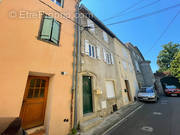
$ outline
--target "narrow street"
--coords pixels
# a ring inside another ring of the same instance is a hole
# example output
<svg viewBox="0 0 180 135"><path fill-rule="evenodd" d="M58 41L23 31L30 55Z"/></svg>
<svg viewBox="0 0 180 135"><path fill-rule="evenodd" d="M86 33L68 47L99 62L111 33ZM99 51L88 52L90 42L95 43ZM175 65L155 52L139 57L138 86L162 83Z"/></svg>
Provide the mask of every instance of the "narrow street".
<svg viewBox="0 0 180 135"><path fill-rule="evenodd" d="M180 116L179 118L180 112L180 97L161 97L158 103L145 103L143 107L133 114L130 117L119 124L106 133L104 134L107 135L180 135Z"/></svg>

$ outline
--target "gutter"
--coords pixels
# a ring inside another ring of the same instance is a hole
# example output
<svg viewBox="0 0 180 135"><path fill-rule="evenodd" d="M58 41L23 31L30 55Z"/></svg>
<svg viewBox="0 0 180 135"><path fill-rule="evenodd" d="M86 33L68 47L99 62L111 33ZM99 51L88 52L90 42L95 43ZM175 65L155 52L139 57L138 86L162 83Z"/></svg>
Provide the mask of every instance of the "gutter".
<svg viewBox="0 0 180 135"><path fill-rule="evenodd" d="M74 60L73 67L75 72L75 68L76 69L76 71L74 75L74 79L72 79L76 82L73 82L73 88L72 90L76 91L71 93L74 94L75 94L74 105L74 123L73 128L76 129L78 124L77 119L77 100L78 102L77 95L78 79L78 74L79 70L78 72L79 66L80 50L80 26L77 24L81 24L79 22L79 4L81 0L78 0L76 7L76 29L75 34L76 40L74 48L75 49L74 52L74 58L75 56L77 57L73 59L76 59L76 63L75 62ZM75 67L75 63L76 65L76 67Z"/></svg>

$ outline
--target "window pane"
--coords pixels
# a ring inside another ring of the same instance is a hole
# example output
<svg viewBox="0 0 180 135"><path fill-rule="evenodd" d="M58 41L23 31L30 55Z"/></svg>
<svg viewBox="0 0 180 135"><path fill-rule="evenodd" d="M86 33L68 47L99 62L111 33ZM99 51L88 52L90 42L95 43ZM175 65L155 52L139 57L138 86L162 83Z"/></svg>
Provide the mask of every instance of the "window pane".
<svg viewBox="0 0 180 135"><path fill-rule="evenodd" d="M28 92L28 98L32 98L33 94L33 89L31 87Z"/></svg>
<svg viewBox="0 0 180 135"><path fill-rule="evenodd" d="M45 80L42 80L41 87L45 87L46 80L45 82Z"/></svg>
<svg viewBox="0 0 180 135"><path fill-rule="evenodd" d="M94 52L94 47L92 45L92 57L95 57Z"/></svg>
<svg viewBox="0 0 180 135"><path fill-rule="evenodd" d="M60 27L60 23L55 20L54 19L53 27L52 36L51 40L55 43L58 44L59 43L59 39Z"/></svg>
<svg viewBox="0 0 180 135"><path fill-rule="evenodd" d="M30 82L30 87L34 87L35 83L35 79L32 79Z"/></svg>
<svg viewBox="0 0 180 135"><path fill-rule="evenodd" d="M41 81L42 80L38 79L36 81L36 87L40 87L40 83Z"/></svg>
<svg viewBox="0 0 180 135"><path fill-rule="evenodd" d="M45 88L41 88L40 95L40 97L44 97L44 94Z"/></svg>
<svg viewBox="0 0 180 135"><path fill-rule="evenodd" d="M89 56L91 56L91 45L89 45Z"/></svg>
<svg viewBox="0 0 180 135"><path fill-rule="evenodd" d="M53 18L49 16L45 16L44 19L43 25L41 33L41 39L50 39L51 30L52 28L52 24Z"/></svg>
<svg viewBox="0 0 180 135"><path fill-rule="evenodd" d="M35 92L33 97L38 97L39 93L39 89L35 89Z"/></svg>
<svg viewBox="0 0 180 135"><path fill-rule="evenodd" d="M62 2L61 1L63 0L56 0L56 4L60 6L62 6Z"/></svg>

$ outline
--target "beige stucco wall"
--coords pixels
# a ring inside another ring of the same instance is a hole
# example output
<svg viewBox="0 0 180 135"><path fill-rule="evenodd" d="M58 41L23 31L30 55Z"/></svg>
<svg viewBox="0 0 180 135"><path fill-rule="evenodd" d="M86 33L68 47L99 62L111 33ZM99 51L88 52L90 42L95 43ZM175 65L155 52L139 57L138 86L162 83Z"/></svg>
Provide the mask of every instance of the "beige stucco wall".
<svg viewBox="0 0 180 135"><path fill-rule="evenodd" d="M38 40L37 38L40 27L41 17L27 18L20 18L19 15L21 11L28 11L28 13L43 11L46 13L51 13L55 14L55 12L37 0L24 1L22 0L3 0L0 4L0 66L0 90L1 94L0 99L0 117L18 117L20 113L23 98L27 81L28 75L45 76L50 77L46 110L45 119L45 123L46 133L52 135L64 135L68 133L70 128L70 114L72 79L72 75L73 67L72 69L73 57L74 33L74 23L64 18L54 17L54 18L62 23L61 29L60 40L60 46L58 47L48 43ZM68 13L72 15L74 14L76 1L72 0L65 0L64 8L59 7L54 3L48 0L43 0L43 1L59 11ZM63 123L65 118L69 119L69 123ZM67 75L61 75L61 72L67 72Z"/></svg>
<svg viewBox="0 0 180 135"><path fill-rule="evenodd" d="M129 50L121 44L122 43L114 38L113 38L108 35L109 42L104 41L103 36L103 30L98 26L95 24L95 32L84 30L81 31L81 46L80 61L78 80L78 102L79 100L78 109L78 119L81 123L95 117L104 117L108 115L112 112L113 112L113 108L112 105L117 104L118 108L118 109L122 106L127 104L130 103L127 99L127 95L124 91L125 87L125 80L129 80L130 88L131 98L133 102L137 87L136 85L137 83L131 59ZM83 88L82 79L83 75L90 76L92 77L92 84L93 114L83 115ZM85 40L88 40L91 45L97 46L99 47L101 52L100 55L101 60L92 58L85 54ZM115 97L111 99L107 98L105 83L108 80L114 81L113 82L115 90ZM114 64L107 64L104 62L103 49L103 48L107 50L111 53L113 54L114 60ZM126 62L132 66L132 71L129 70L129 66L127 70L125 70L122 65L122 60L126 61ZM85 17L81 19L81 23L83 26L87 26L87 18ZM107 108L103 109L101 102L106 100ZM123 56L122 50L123 46L126 51L127 51L127 55L128 57ZM102 94L96 94L95 91L97 89L102 91Z"/></svg>
<svg viewBox="0 0 180 135"><path fill-rule="evenodd" d="M95 24L96 30L95 28L95 33L86 31L87 30L82 30L81 35L81 51L80 66L78 78L78 102L79 100L78 109L78 120L81 122L85 121L94 117L102 117L106 116L112 112L113 112L113 110L112 105L117 104L119 109L119 107L123 105L122 104L121 94L120 87L120 83L117 81L119 77L117 75L116 63L112 64L106 64L103 59L104 59L103 52L103 48L109 50L109 52L113 53L114 51L113 39L109 36L108 37L109 41L108 43L103 40L103 31L96 25ZM83 115L83 100L82 102L83 96L82 79L83 75L93 76L92 77L92 88L93 108L93 114L89 115ZM84 53L84 50L85 40L88 40L91 45L98 46L100 49L100 61L99 59L95 59L88 56ZM115 92L115 97L111 99L107 99L106 91L105 82L110 80L110 81L113 81ZM81 23L83 26L87 26L87 18L81 18ZM108 108L102 109L101 101L106 101L107 107ZM96 94L95 90L101 90L103 94Z"/></svg>
<svg viewBox="0 0 180 135"><path fill-rule="evenodd" d="M117 39L114 39L115 50L117 55L116 56L116 62L118 67L120 79L121 87L123 98L124 104L128 104L129 103L127 95L127 93L123 90L126 89L125 80L128 80L129 82L130 87L130 91L131 99L134 100L134 96L135 96L138 90L138 85L135 74L134 68L130 54L129 49L123 45L122 45L121 41L120 43ZM127 65L127 68L124 68L123 64L123 60ZM127 55L124 55L125 54Z"/></svg>

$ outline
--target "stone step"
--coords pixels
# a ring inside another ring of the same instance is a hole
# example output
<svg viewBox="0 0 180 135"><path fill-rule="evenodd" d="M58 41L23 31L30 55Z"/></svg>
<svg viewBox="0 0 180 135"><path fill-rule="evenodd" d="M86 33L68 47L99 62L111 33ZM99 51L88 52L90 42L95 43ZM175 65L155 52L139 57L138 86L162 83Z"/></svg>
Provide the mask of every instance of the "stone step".
<svg viewBox="0 0 180 135"><path fill-rule="evenodd" d="M26 131L28 135L45 135L45 127L44 126L41 126L33 128L26 130Z"/></svg>
<svg viewBox="0 0 180 135"><path fill-rule="evenodd" d="M90 120L84 122L80 124L80 126L81 132L85 132L94 127L100 124L103 120L103 119L99 117L95 117L97 118L94 118Z"/></svg>

